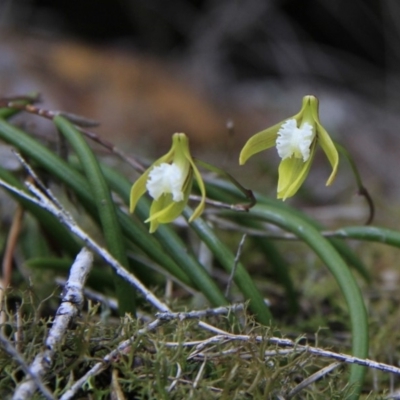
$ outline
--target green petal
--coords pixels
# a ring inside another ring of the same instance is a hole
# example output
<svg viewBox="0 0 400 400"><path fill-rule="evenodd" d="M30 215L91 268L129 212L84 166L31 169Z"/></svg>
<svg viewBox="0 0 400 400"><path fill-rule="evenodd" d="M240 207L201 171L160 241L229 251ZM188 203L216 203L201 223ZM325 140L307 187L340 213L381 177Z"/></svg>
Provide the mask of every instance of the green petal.
<svg viewBox="0 0 400 400"><path fill-rule="evenodd" d="M314 142L311 150L309 159L305 162L300 158L294 158L294 157L283 160L282 161L279 166L279 176L277 193L277 197L285 200L295 194L305 180L309 172L315 151L315 142Z"/></svg>
<svg viewBox="0 0 400 400"><path fill-rule="evenodd" d="M146 191L146 184L150 170L153 166L152 167L146 170L136 181L132 187L130 193L130 213L133 213L140 198Z"/></svg>
<svg viewBox="0 0 400 400"><path fill-rule="evenodd" d="M314 120L316 124L317 136L317 141L321 146L327 157L332 167L332 172L326 183L327 186L332 183L336 175L338 167L339 161L339 155L337 150L330 136L320 122L319 117L318 105L319 105L317 97L312 96L308 96L310 99L310 106L312 111L312 115Z"/></svg>
<svg viewBox="0 0 400 400"><path fill-rule="evenodd" d="M191 222L200 216L204 210L205 206L206 195L206 191L205 187L204 182L198 169L190 155L188 153L187 157L191 166L196 180L200 190L201 196L201 200L199 204L194 211L190 218L188 222Z"/></svg>
<svg viewBox="0 0 400 400"><path fill-rule="evenodd" d="M170 193L162 195L158 200L153 201L150 210L150 217L144 222L151 222L156 220L160 223L169 223L175 220L182 212L187 203L190 194L191 188L191 179L189 183L184 189L184 200L177 202L173 201L172 196Z"/></svg>
<svg viewBox="0 0 400 400"><path fill-rule="evenodd" d="M173 142L172 146L174 151L173 163L177 165L186 175L190 167L188 158L190 158L189 144L189 140L185 133L175 133L173 136Z"/></svg>
<svg viewBox="0 0 400 400"><path fill-rule="evenodd" d="M279 176L278 181L277 194L278 192L278 198L283 198L284 200L288 197L287 194L287 190L297 178L302 168L305 164L301 158L290 157L292 158L287 158L281 161L278 171Z"/></svg>
<svg viewBox="0 0 400 400"><path fill-rule="evenodd" d="M239 158L239 164L242 165L253 155L257 153L272 147L276 145L277 134L281 126L284 121L283 121L271 127L256 134L249 139L241 151Z"/></svg>
<svg viewBox="0 0 400 400"><path fill-rule="evenodd" d="M150 222L150 230L149 228L150 233L154 233L157 229L159 225L160 222L158 218L160 214L161 214L166 210L168 206L173 204L172 195L170 194L163 194L158 200L154 200L151 205L149 213L149 217L145 222L145 223Z"/></svg>
<svg viewBox="0 0 400 400"><path fill-rule="evenodd" d="M154 220L150 222L150 226L149 233L154 233L157 229L159 225L159 224L158 220Z"/></svg>
<svg viewBox="0 0 400 400"><path fill-rule="evenodd" d="M133 213L140 198L140 197L144 195L146 191L146 185L148 178L150 172L154 167L166 162L168 163L172 161L174 153L173 146L169 151L169 152L155 161L136 181L133 185L131 189L130 196L130 213Z"/></svg>
<svg viewBox="0 0 400 400"><path fill-rule="evenodd" d="M187 202L185 200L178 202L171 201L169 205L165 207L160 209L160 205L156 203L160 202L161 197L159 200L153 202L150 212L151 216L144 222L150 222L151 224L150 229L150 233L153 233L157 228L160 223L162 224L169 223L175 220L182 212ZM166 198L170 194L161 196ZM156 221L156 226L154 229L154 224ZM155 205L155 207L152 206Z"/></svg>
<svg viewBox="0 0 400 400"><path fill-rule="evenodd" d="M332 172L328 179L326 183L327 186L331 184L335 178L338 169L339 159L339 155L337 149L326 130L322 126L318 121L317 123L317 140L319 144L325 153L332 167Z"/></svg>

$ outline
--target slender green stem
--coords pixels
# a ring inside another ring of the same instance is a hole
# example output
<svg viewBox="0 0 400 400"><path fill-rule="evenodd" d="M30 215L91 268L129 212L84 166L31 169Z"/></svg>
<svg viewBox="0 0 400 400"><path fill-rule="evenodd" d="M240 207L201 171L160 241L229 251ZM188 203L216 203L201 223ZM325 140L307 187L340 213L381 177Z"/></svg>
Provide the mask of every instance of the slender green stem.
<svg viewBox="0 0 400 400"><path fill-rule="evenodd" d="M18 113L21 112L21 108L27 105L38 101L40 97L38 93L34 93L23 96L20 96L0 98L0 118L5 118L5 119L9 118ZM14 104L19 107L10 107L10 104Z"/></svg>
<svg viewBox="0 0 400 400"><path fill-rule="evenodd" d="M368 191L363 184L361 176L359 172L356 164L353 158L346 148L339 144L335 142L335 145L338 151L347 159L349 163L357 183L358 190L358 194L365 198L369 207L369 215L367 220L365 224L367 225L371 224L374 218L375 212L375 208L373 200Z"/></svg>
<svg viewBox="0 0 400 400"><path fill-rule="evenodd" d="M342 228L332 232L332 235L337 238L350 239L355 239L359 240L376 242L400 248L400 233L397 231L385 228L378 227L372 226L356 226L352 227L348 227Z"/></svg>
<svg viewBox="0 0 400 400"><path fill-rule="evenodd" d="M243 210L247 211L251 208L256 204L256 199L252 191L243 187L234 177L225 171L217 167L207 163L198 159L195 159L196 163L211 171L216 173L224 177L232 183L240 192L244 194L250 203L246 204L235 205L236 209L240 206Z"/></svg>

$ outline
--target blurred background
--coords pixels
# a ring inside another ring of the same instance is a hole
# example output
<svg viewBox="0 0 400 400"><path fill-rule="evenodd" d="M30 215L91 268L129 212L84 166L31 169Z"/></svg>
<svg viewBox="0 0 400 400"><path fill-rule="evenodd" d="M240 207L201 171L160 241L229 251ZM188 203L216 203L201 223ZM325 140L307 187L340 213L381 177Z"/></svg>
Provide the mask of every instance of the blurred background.
<svg viewBox="0 0 400 400"><path fill-rule="evenodd" d="M333 138L346 146L354 156L364 177L364 182L375 198L399 200L400 192L399 175L400 129L400 3L395 0L332 1L328 0L196 0L88 0L77 2L62 0L0 0L0 94L5 97L39 90L45 107L77 113L100 121L99 134L136 153L150 157L159 156L169 147L172 133L182 130L190 136L194 153L240 175L243 183L274 195L275 175L266 185L264 175L266 167L276 168L278 160L273 150L261 154L249 163L254 173L237 166L237 153L250 135L298 112L303 95L314 94L320 99L322 121ZM349 169L344 159L337 180L329 189L324 187L330 169L321 153L305 187L314 203L321 206L342 200L352 203L356 189ZM50 127L36 117L30 128L42 133ZM347 207L348 218L360 219L355 208Z"/></svg>

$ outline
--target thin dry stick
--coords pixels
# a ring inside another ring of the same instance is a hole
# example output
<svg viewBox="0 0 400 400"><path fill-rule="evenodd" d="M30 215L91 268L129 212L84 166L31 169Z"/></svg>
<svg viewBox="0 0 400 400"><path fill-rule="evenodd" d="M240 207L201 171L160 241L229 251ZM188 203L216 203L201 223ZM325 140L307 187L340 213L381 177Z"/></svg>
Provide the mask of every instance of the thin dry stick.
<svg viewBox="0 0 400 400"><path fill-rule="evenodd" d="M232 341L256 341L260 343L265 342L283 347L291 347L285 351L294 351L299 353L306 352L317 356L331 358L335 359L339 361L351 364L355 364L395 374L400 376L400 368L386 364L367 359L363 359L342 353L338 353L316 347L300 345L294 341L282 338L245 335L237 335L228 333L223 335L216 335L204 340L180 343L176 342L166 342L165 345L170 346L197 346L195 356L202 356L198 351L209 345L219 344ZM196 318L200 317L226 313L230 312L230 307L220 307L213 310L204 310L196 312L190 312L186 313L182 312L176 313L156 314L161 318L169 320L175 319L180 320L190 318ZM276 352L280 353L283 350L273 350L273 353L266 351L265 356L270 356Z"/></svg>
<svg viewBox="0 0 400 400"><path fill-rule="evenodd" d="M234 304L230 306L223 306L215 308L211 308L203 310L199 310L186 312L170 312L156 313L156 317L162 320L170 321L176 319L182 321L186 319L194 319L215 316L222 315L226 315L233 312L243 311L244 307L244 303L237 303L239 304Z"/></svg>
<svg viewBox="0 0 400 400"><path fill-rule="evenodd" d="M241 212L248 212L249 208L247 204L231 204L218 201L207 198L205 200L206 204L213 206L216 208L220 208L230 210ZM198 202L202 201L202 197L197 195L191 195L190 194L189 199Z"/></svg>
<svg viewBox="0 0 400 400"><path fill-rule="evenodd" d="M234 260L234 264L232 268L230 276L228 280L226 289L225 293L225 297L229 299L229 295L232 283L236 272L240 257L241 256L244 243L247 236L248 235L244 234L239 244L237 252Z"/></svg>
<svg viewBox="0 0 400 400"><path fill-rule="evenodd" d="M305 352L316 356L330 358L350 364L357 364L362 366L400 375L400 368L386 364L367 359L363 359L342 353L339 353L310 346L300 345L294 341L275 337L269 337L245 335L237 335L228 333L228 335L216 335L204 340L184 343L172 342L164 343L169 346L197 346L195 354L196 357L206 357L197 351L203 349L209 345L221 344L233 341L249 341L261 343L266 342L283 347L292 347L294 352L301 353Z"/></svg>
<svg viewBox="0 0 400 400"><path fill-rule="evenodd" d="M3 281L4 287L5 289L10 285L11 281L12 269L12 265L14 253L21 227L22 217L23 219L24 210L22 206L18 205L15 212L10 230L7 238L5 250L2 263Z"/></svg>
<svg viewBox="0 0 400 400"><path fill-rule="evenodd" d="M20 304L17 303L16 306L15 319L15 323L16 329L14 333L14 339L15 347L18 352L20 353L23 342L23 319Z"/></svg>
<svg viewBox="0 0 400 400"><path fill-rule="evenodd" d="M18 364L25 373L25 374L29 376L33 383L39 390L47 400L55 400L55 398L51 392L46 388L41 379L28 365L25 361L21 354L17 351L5 336L0 332L0 342L1 346L6 353L13 359L18 362Z"/></svg>
<svg viewBox="0 0 400 400"><path fill-rule="evenodd" d="M118 156L138 171L142 173L145 169L142 165L133 158L127 155L112 143L98 136L99 135L82 128L87 127L93 127L100 124L96 121L92 120L82 116L62 111L53 111L37 107L31 104L25 105L18 102L8 101L4 106L21 110L52 120L56 116L60 115L66 118L74 124L79 131L89 138L107 149Z"/></svg>
<svg viewBox="0 0 400 400"><path fill-rule="evenodd" d="M63 116L78 126L85 127L94 127L99 125L99 122L82 116L71 113L56 110L56 111L49 110L35 106L31 104L22 104L20 99L6 99L4 98L0 100L0 104L4 107L12 108L16 109L40 116L50 120L59 115Z"/></svg>
<svg viewBox="0 0 400 400"><path fill-rule="evenodd" d="M93 262L93 254L84 247L77 256L71 268L69 277L63 293L61 303L57 311L51 328L45 341L45 350L39 353L35 358L30 367L30 371L36 376L40 378L44 377L51 367L55 353L70 323L78 314L83 304L83 287ZM14 400L26 400L31 398L35 392L37 387L37 383L31 376L17 387L12 398Z"/></svg>
<svg viewBox="0 0 400 400"><path fill-rule="evenodd" d="M84 375L79 379L61 396L59 400L68 400L73 399L76 394L85 383L92 377L97 375L109 367L110 363L114 360L117 359L120 354L126 352L134 341L136 336L134 336L120 343L117 348L112 351L105 356L101 361L97 363ZM137 332L137 336L142 335L155 329L161 325L166 322L159 320L161 319L156 319L145 327L141 329Z"/></svg>
<svg viewBox="0 0 400 400"><path fill-rule="evenodd" d="M168 388L167 391L168 393L172 391L178 382L180 378L182 371L182 369L179 363L177 363L177 371L176 375L171 384Z"/></svg>
<svg viewBox="0 0 400 400"><path fill-rule="evenodd" d="M113 399L124 400L125 398L124 394L118 379L118 369L113 369L112 374L112 378L110 390L110 398Z"/></svg>
<svg viewBox="0 0 400 400"><path fill-rule="evenodd" d="M53 194L49 188L47 188L35 172L31 167L25 160L17 151L13 151L14 155L18 158L19 161L30 177L31 178L28 178L33 180L29 182L34 182L42 192L46 194L49 199L54 203L54 205L61 209L62 209L62 205L61 204L58 200Z"/></svg>
<svg viewBox="0 0 400 400"><path fill-rule="evenodd" d="M207 360L206 358L205 358L198 372L194 382L193 385L194 390L198 385L203 375Z"/></svg>
<svg viewBox="0 0 400 400"><path fill-rule="evenodd" d="M311 384L320 379L338 367L343 364L340 362L334 362L318 371L302 381L295 387L286 395L286 399L290 399L296 395L302 390Z"/></svg>
<svg viewBox="0 0 400 400"><path fill-rule="evenodd" d="M83 292L85 297L86 298L102 304L111 309L117 311L118 309L118 303L116 299L108 297L91 289L87 288L84 288ZM63 287L65 286L67 281L63 278L57 277L54 281L59 285Z"/></svg>

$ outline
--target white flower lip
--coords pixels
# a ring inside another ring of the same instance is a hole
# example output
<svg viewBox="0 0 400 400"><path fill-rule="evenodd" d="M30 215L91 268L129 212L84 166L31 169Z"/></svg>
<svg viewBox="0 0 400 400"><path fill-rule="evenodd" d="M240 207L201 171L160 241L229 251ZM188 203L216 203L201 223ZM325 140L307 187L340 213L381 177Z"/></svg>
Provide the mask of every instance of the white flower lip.
<svg viewBox="0 0 400 400"><path fill-rule="evenodd" d="M302 158L305 163L310 155L310 147L315 135L312 125L306 122L299 128L297 127L297 123L295 119L289 119L283 123L278 132L278 137L276 141L276 146L279 156L283 159L289 158L293 156L296 158Z"/></svg>
<svg viewBox="0 0 400 400"><path fill-rule="evenodd" d="M171 193L175 203L183 200L184 196L182 189L186 177L183 174L181 169L175 164L163 163L154 167L150 172L146 184L146 188L151 197L155 200L158 200L162 194Z"/></svg>

